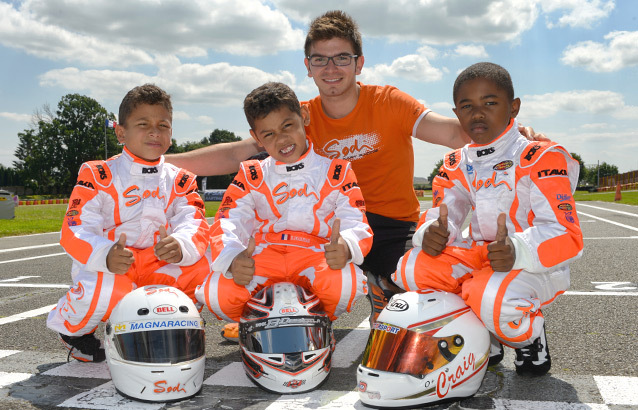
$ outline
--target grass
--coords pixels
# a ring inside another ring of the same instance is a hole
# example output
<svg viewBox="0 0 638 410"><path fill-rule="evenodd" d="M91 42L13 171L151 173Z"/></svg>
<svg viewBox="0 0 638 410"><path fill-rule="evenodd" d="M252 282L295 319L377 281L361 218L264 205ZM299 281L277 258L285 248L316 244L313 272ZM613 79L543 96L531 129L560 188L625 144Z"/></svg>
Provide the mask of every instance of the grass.
<svg viewBox="0 0 638 410"><path fill-rule="evenodd" d="M61 227L67 207L67 204L58 204L54 205L25 205L15 208L15 219L0 219L0 237L33 234L59 231ZM214 217L220 203L219 201L209 201L205 203L206 211L206 217Z"/></svg>
<svg viewBox="0 0 638 410"><path fill-rule="evenodd" d="M21 235L59 231L66 211L67 204L61 204L57 205L38 205L20 206L15 209L15 219L0 219L0 237ZM583 191L577 191L574 196L576 201L595 201L614 202L615 192L599 192L591 193ZM625 191L621 193L622 199L617 202L630 205L638 205L638 191ZM220 204L220 201L208 201L205 203L206 209L206 218L214 217ZM422 200L431 200L431 191L425 191L425 196L418 199Z"/></svg>

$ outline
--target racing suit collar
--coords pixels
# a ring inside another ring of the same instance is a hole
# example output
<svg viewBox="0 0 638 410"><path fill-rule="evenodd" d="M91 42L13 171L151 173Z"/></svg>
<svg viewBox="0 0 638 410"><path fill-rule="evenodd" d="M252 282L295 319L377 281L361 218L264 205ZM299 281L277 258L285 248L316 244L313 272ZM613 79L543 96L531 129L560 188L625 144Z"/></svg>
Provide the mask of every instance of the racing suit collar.
<svg viewBox="0 0 638 410"><path fill-rule="evenodd" d="M130 172L132 175L143 174L147 174L152 175L158 173L158 169L164 164L164 158L163 154L157 161L147 161L140 158L131 153L126 147L123 147L122 156L128 161L126 161L129 165Z"/></svg>
<svg viewBox="0 0 638 410"><path fill-rule="evenodd" d="M473 161L482 161L490 159L492 154L498 152L508 146L512 141L520 136L518 129L518 124L515 119L511 119L510 122L504 131L493 141L488 144L468 144L468 158Z"/></svg>
<svg viewBox="0 0 638 410"><path fill-rule="evenodd" d="M314 151L313 144L307 136L306 139L306 143L308 148L306 152L299 159L299 160L293 163L287 163L275 161L275 165L274 169L277 174L286 174L304 169L304 162L307 162L310 158L310 154Z"/></svg>

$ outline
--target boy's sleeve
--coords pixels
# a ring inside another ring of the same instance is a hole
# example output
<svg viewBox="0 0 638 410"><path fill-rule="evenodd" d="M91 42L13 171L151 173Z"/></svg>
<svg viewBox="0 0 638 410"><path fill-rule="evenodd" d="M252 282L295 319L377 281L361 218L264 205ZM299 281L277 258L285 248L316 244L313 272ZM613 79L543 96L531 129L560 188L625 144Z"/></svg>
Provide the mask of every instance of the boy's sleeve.
<svg viewBox="0 0 638 410"><path fill-rule="evenodd" d="M208 234L209 226L205 217L205 212L204 203L197 190L196 176L188 171L181 169L178 173L173 185L173 192L174 198L172 202L173 211L171 216L167 218L172 231L170 235L174 237L180 244L183 256L181 261L175 264L181 266L189 266L195 263L202 257L208 246L209 240Z"/></svg>
<svg viewBox="0 0 638 410"><path fill-rule="evenodd" d="M433 199L433 207L425 211L421 216L414 235L412 241L414 247L422 247L422 243L424 234L428 227L438 220L439 216L439 206L444 202L448 208L448 230L450 233L448 241L448 245L453 242L462 235L462 225L471 208L468 183L464 175L459 166L460 160L462 154L461 150L457 150L446 155L443 163L433 181L432 187Z"/></svg>
<svg viewBox="0 0 638 410"><path fill-rule="evenodd" d="M103 236L104 226L104 218L102 214L103 205L103 198L101 194L94 174L89 164L85 163L80 168L77 181L70 197L68 206L62 226L60 244L73 259L86 266L87 269L95 271L109 272L106 266L106 257L114 242Z"/></svg>
<svg viewBox="0 0 638 410"><path fill-rule="evenodd" d="M514 244L516 251L516 261L513 269L524 269L531 272L546 272L560 266L565 265L578 258L582 255L583 241L573 196L578 178L579 167L577 162L566 152L561 148L557 147L544 153L532 167L530 173L530 194L531 208L530 217L532 226L520 232L509 233L510 238Z"/></svg>
<svg viewBox="0 0 638 410"><path fill-rule="evenodd" d="M351 168L349 162L343 161L342 167L346 169L345 175L339 187L339 192L336 203L335 217L340 219L340 233L342 237L346 242L348 246L352 257L350 261L356 264L361 264L371 248L373 234L366 217L365 203L354 172Z"/></svg>
<svg viewBox="0 0 638 410"><path fill-rule="evenodd" d="M210 230L211 248L213 260L212 269L226 275L236 256L247 248L249 240L253 234L256 221L255 206L252 196L249 192L249 185L246 178L243 162L239 171L225 193L221 204L216 215L214 223Z"/></svg>

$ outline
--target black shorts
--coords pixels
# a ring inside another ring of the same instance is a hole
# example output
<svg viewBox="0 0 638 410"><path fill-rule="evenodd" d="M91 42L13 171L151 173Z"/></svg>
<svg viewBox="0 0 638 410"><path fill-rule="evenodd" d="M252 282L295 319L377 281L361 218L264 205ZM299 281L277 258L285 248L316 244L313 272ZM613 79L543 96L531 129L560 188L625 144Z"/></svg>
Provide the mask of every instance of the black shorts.
<svg viewBox="0 0 638 410"><path fill-rule="evenodd" d="M412 246L411 239L414 233L416 226L415 222L397 220L368 212L366 214L370 226L374 234L372 248L360 266L362 270L371 272L374 275L389 278L392 273L396 270L398 261Z"/></svg>

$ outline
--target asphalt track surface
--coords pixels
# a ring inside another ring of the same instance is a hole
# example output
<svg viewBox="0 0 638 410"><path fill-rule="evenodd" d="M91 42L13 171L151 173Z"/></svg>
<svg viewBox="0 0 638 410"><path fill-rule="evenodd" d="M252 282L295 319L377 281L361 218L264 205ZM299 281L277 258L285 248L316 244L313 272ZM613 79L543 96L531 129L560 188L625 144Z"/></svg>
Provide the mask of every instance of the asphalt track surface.
<svg viewBox="0 0 638 410"><path fill-rule="evenodd" d="M46 314L71 284L69 259L58 244L58 233L0 238L0 409L43 409L66 408L108 409L296 409L365 408L358 399L355 371L367 339L369 306L365 299L360 301L351 313L343 315L334 325L337 343L331 376L320 389L307 394L282 396L264 392L250 383L241 369L238 347L222 340L219 333L223 324L204 312L207 323L206 369L203 390L190 400L167 404L147 404L128 400L115 393L106 364L85 364L73 361L67 363L67 354L53 332L45 327ZM539 378L525 378L514 374L513 351L506 348L506 356L501 364L489 369L478 393L470 399L429 408L443 409L638 409L638 207L604 202L577 203L585 245L584 256L572 265L572 285L570 290L544 311L547 319L547 334L553 365L550 374Z"/></svg>

